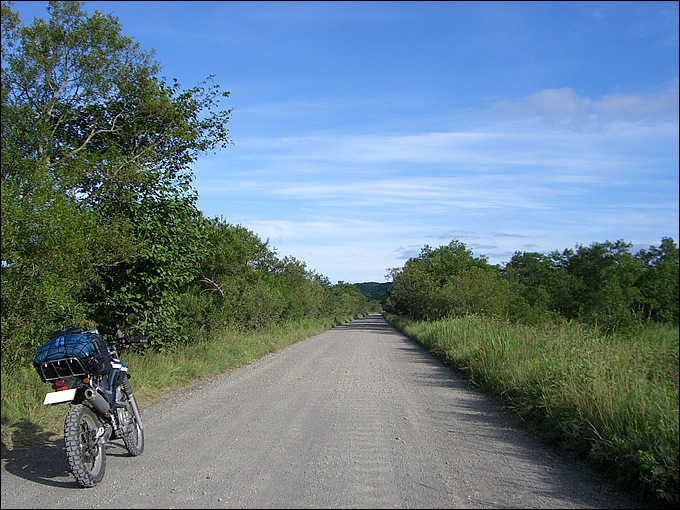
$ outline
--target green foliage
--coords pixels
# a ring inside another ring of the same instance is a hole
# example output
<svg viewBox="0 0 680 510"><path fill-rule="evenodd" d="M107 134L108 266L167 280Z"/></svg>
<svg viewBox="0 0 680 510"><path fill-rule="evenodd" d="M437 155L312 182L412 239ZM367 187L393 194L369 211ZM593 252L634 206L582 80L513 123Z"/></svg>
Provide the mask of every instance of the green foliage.
<svg viewBox="0 0 680 510"><path fill-rule="evenodd" d="M325 277L307 269L305 263L289 256L279 258L274 250L269 248L268 241L263 241L251 231L239 225L231 225L221 218L213 218L209 223L208 250L199 267L199 273L190 292L211 296L212 315L216 326L243 331L260 330L278 322L296 321L308 319L357 317L371 310L369 298L344 283L332 286Z"/></svg>
<svg viewBox="0 0 680 510"><path fill-rule="evenodd" d="M503 268L487 265L485 258L476 258L458 240L436 249L426 246L418 257L409 259L403 268L391 269L393 283L383 300L387 311L415 319L434 320L471 314L482 314L527 324L553 323L563 318L600 326L610 331L628 328L647 320L678 324L678 247L672 239L664 238L659 246L633 254L629 251L631 245L622 241L598 243L548 255L518 251Z"/></svg>
<svg viewBox="0 0 680 510"><path fill-rule="evenodd" d="M379 304L369 298L358 289L355 285L343 282L339 282L331 288L327 298L326 311L325 316L330 317L338 324L360 317L364 316L379 309Z"/></svg>
<svg viewBox="0 0 680 510"><path fill-rule="evenodd" d="M85 211L78 210L72 200L65 196L50 197L49 185L37 181L39 177L34 174L32 186L5 177L3 156L2 204L2 234L1 239L2 261L1 275L2 345L3 360L21 360L26 349L36 345L36 338L45 338L51 332L70 322L82 323L90 311L88 305L80 299L94 275L92 265L96 259L96 254L92 249L104 235L94 216Z"/></svg>
<svg viewBox="0 0 680 510"><path fill-rule="evenodd" d="M493 315L506 316L509 285L500 280L497 268L488 264L485 257L475 258L463 243L453 239L448 245L434 249L425 245L418 257L409 259L402 270L396 269L391 270L393 281L389 291L384 301L386 310L415 319L426 319L435 320L440 318L477 313L487 313Z"/></svg>
<svg viewBox="0 0 680 510"><path fill-rule="evenodd" d="M615 242L594 243L589 247L578 246L575 252L569 254L566 272L579 283L574 288L575 294L570 297L579 303L579 313L573 317L570 310L564 310L563 315L568 318L577 318L590 323L597 322L608 328L628 325L634 318L635 310L631 308L637 300L638 289L634 286L642 269L641 265L628 251L631 245L620 241Z"/></svg>
<svg viewBox="0 0 680 510"><path fill-rule="evenodd" d="M653 320L678 324L679 303L679 253L677 244L670 238L663 238L659 247L652 246L647 250L641 250L636 257L641 263L643 268L637 283L640 291L640 308L646 317Z"/></svg>
<svg viewBox="0 0 680 510"><path fill-rule="evenodd" d="M87 299L95 306L94 315L98 323L103 325L102 333L113 333L110 327L121 324L125 315L133 312L143 319L143 325L148 338L158 346L166 345L181 337L180 327L176 317L179 297L195 279L199 260L205 249L206 225L200 213L195 209L193 196L178 197L170 194L163 196L157 191L156 196L141 196L138 200L119 210L117 220L122 218L129 229L129 239L134 247L127 256L98 271L100 285L92 286Z"/></svg>

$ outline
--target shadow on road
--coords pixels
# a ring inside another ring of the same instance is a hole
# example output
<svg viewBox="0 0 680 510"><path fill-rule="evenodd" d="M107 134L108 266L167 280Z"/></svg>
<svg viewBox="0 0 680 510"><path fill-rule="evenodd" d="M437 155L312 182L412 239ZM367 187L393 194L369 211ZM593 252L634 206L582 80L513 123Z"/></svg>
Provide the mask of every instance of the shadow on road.
<svg viewBox="0 0 680 510"><path fill-rule="evenodd" d="M332 329L339 330L367 331L387 334L393 334L397 330L385 320L383 316L378 314L374 314L358 319L356 319L348 323L336 326Z"/></svg>
<svg viewBox="0 0 680 510"><path fill-rule="evenodd" d="M80 488L76 481L72 478L65 451L65 443L63 438L52 441L46 441L41 445L25 448L7 449L3 443L2 450L2 460L6 471L24 479L47 486L66 488ZM123 457L130 456L124 447L115 443L108 443L107 448L107 457Z"/></svg>
<svg viewBox="0 0 680 510"><path fill-rule="evenodd" d="M67 488L74 488L78 487L77 483L72 479L68 481L61 480L70 476L70 472L64 448L64 439L54 441L47 441L41 445L28 448L8 450L3 446L2 457L5 470L21 478L48 486Z"/></svg>

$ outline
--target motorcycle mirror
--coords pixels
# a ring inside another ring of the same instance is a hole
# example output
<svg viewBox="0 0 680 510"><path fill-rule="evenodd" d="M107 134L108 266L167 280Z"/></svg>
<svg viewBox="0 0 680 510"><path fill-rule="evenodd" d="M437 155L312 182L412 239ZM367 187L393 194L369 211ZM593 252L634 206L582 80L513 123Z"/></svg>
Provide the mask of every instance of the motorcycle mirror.
<svg viewBox="0 0 680 510"><path fill-rule="evenodd" d="M132 325L136 324L137 320L137 316L135 313L131 313L127 316L126 320L128 325Z"/></svg>

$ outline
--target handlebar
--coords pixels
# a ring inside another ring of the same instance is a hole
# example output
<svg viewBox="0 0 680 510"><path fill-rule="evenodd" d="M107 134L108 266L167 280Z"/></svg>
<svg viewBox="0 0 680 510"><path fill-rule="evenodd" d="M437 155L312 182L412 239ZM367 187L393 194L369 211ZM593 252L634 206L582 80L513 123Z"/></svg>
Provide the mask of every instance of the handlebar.
<svg viewBox="0 0 680 510"><path fill-rule="evenodd" d="M125 336L118 339L119 343L124 346L138 344L144 344L148 343L148 339L140 333L135 333L129 336Z"/></svg>

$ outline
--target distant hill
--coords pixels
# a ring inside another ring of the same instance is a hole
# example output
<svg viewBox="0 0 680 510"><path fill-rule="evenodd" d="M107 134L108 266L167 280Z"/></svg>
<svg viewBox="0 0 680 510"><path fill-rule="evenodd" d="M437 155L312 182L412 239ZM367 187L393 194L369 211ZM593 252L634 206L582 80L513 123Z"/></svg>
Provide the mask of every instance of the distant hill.
<svg viewBox="0 0 680 510"><path fill-rule="evenodd" d="M385 294L391 286L391 282L382 283L372 282L365 282L363 283L355 283L354 285L364 294L370 298L380 301Z"/></svg>

